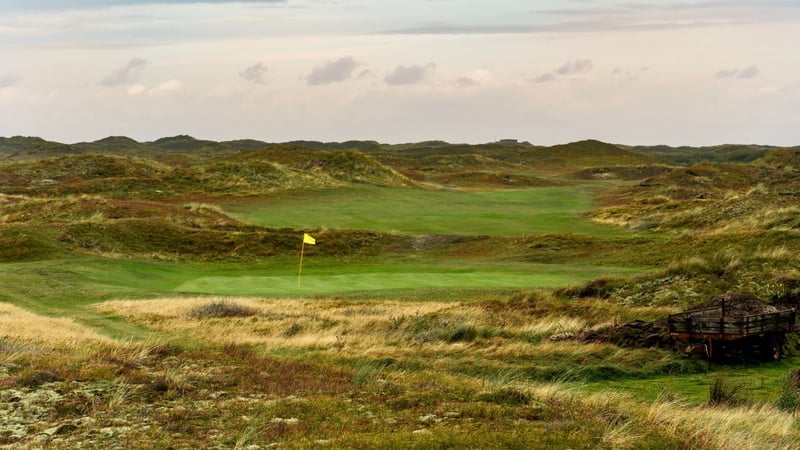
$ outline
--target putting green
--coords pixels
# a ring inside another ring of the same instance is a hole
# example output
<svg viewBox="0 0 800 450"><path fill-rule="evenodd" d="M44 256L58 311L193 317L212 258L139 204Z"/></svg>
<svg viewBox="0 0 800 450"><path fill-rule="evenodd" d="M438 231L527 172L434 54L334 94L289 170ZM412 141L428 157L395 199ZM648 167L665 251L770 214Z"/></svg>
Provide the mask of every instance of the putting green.
<svg viewBox="0 0 800 450"><path fill-rule="evenodd" d="M174 292L225 295L286 296L326 294L350 292L399 289L438 288L488 288L499 287L522 288L551 288L582 283L604 274L623 273L630 273L632 269L616 269L607 267L589 266L580 267L561 265L551 266L541 265L528 272L468 271L436 272L390 272L348 273L337 275L308 273L301 277L299 287L297 275L277 276L211 276L199 277L185 282L174 288Z"/></svg>

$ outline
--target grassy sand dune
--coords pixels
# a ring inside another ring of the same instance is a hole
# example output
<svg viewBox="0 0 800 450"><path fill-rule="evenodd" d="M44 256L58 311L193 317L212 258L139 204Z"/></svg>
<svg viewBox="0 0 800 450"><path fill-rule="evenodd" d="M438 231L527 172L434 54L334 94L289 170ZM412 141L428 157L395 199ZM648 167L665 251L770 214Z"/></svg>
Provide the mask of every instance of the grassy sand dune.
<svg viewBox="0 0 800 450"><path fill-rule="evenodd" d="M713 365L684 355L657 331L663 317L725 291L746 291L776 302L798 304L797 176L785 154L753 164L667 165L692 149L632 150L591 140L547 148L524 144L453 145L437 142L391 146L371 142L270 144L256 141L211 142L178 135L145 144L121 137L67 146L28 138L0 141L9 157L0 167L0 446L31 448L231 448L597 448L706 449L799 447L800 378L795 337L789 340L787 359L766 365L742 358ZM298 256L303 232L314 234L318 245L306 246L302 280L298 286Z"/></svg>

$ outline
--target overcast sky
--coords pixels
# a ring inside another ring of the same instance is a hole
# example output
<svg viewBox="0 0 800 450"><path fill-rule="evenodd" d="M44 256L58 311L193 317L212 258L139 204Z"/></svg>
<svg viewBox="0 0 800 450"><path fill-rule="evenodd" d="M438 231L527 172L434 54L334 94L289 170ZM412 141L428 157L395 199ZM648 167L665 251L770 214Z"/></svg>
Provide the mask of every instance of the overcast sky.
<svg viewBox="0 0 800 450"><path fill-rule="evenodd" d="M270 141L371 139L392 143L437 139L473 143L512 138L548 145L590 138L621 144L708 145L726 143L800 145L800 1L792 0L266 0L193 2L189 0L0 0L0 136L33 135L66 143L122 134L142 141L180 134L215 140L254 138Z"/></svg>

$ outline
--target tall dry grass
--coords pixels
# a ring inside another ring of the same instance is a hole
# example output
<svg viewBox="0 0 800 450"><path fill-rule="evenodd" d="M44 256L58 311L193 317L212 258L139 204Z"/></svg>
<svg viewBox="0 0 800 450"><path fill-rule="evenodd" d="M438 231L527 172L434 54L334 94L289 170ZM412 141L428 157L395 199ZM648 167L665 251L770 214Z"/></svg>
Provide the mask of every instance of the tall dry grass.
<svg viewBox="0 0 800 450"><path fill-rule="evenodd" d="M416 361L442 371L458 371L463 363L472 366L473 376L484 377L505 369L526 370L526 377L533 379L561 378L574 380L605 379L629 370L640 374L657 373L674 362L667 354L639 349L622 349L609 343L586 343L573 339L548 339L553 336L585 329L587 320L581 317L565 317L525 315L523 319L498 323L498 314L479 305L448 302L420 302L385 300L378 302L348 302L324 300L238 298L164 298L162 299L106 302L95 306L105 312L122 317L165 336L175 336L185 341L217 345L257 345L261 351L308 351L337 358ZM254 315L247 317L201 318L192 315L199 307L223 302L252 311ZM585 314L602 314L589 307Z"/></svg>
<svg viewBox="0 0 800 450"><path fill-rule="evenodd" d="M724 406L691 405L679 399L659 399L649 405L642 404L627 395L611 390L590 394L583 393L579 386L555 383L528 386L527 390L534 400L562 410L573 419L599 421L606 424L605 432L600 441L612 448L628 449L645 447L648 434L664 434L684 443L688 448L715 450L742 449L800 449L800 432L795 414L782 411L769 404L760 404L734 407Z"/></svg>
<svg viewBox="0 0 800 450"><path fill-rule="evenodd" d="M423 343L431 351L466 351L475 356L491 358L573 358L585 356L594 359L609 358L614 361L623 359L629 352L614 352L608 345L547 341L547 337L588 328L587 321L580 317L526 316L524 320L515 320L497 324L497 318L479 305L444 302L417 302L384 300L379 302L347 302L316 300L203 297L199 298L167 298L147 300L123 300L106 302L95 306L102 311L121 316L164 333L181 333L194 339L217 344L260 344L266 349L296 348L313 348L376 355L400 356L417 352L416 345ZM222 304L244 309L253 313L248 317L202 318L194 313L209 305ZM480 339L481 345L472 345L475 339ZM535 345L529 343L535 340L545 340ZM587 314L595 314L591 307Z"/></svg>
<svg viewBox="0 0 800 450"><path fill-rule="evenodd" d="M4 339L10 339L16 342L51 347L79 347L89 343L112 343L113 340L77 323L73 319L48 317L32 313L16 306L6 303L0 303L0 329Z"/></svg>
<svg viewBox="0 0 800 450"><path fill-rule="evenodd" d="M356 348L363 351L384 347L387 334L391 332L393 322L403 317L411 317L440 313L457 309L459 314L469 320L475 320L484 313L481 309L474 307L465 307L443 302L399 302L387 301L358 304L329 301L293 299L281 299L271 300L252 298L164 298L164 299L104 302L96 307L102 311L124 316L135 322L169 333L180 332L206 342L225 344L262 344L268 349L287 348ZM193 318L191 312L215 302L227 302L253 311L255 315L248 317L214 318Z"/></svg>
<svg viewBox="0 0 800 450"><path fill-rule="evenodd" d="M658 400L644 411L644 422L645 426L660 430L674 436L679 437L693 448L726 450L731 449L800 449L800 438L795 415L766 404L750 405L735 407L690 406L678 400Z"/></svg>

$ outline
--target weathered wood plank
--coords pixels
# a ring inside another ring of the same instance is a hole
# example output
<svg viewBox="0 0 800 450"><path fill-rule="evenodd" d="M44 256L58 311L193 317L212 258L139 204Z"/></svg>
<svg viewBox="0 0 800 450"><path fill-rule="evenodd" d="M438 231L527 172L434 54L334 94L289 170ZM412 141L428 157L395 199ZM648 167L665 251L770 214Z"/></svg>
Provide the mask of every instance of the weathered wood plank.
<svg viewBox="0 0 800 450"><path fill-rule="evenodd" d="M668 326L671 334L676 335L701 336L718 335L726 339L734 337L742 337L776 332L783 333L793 331L795 327L796 313L794 309L780 311L772 313L743 316L721 316L722 308L706 308L706 309L670 315L668 319Z"/></svg>

